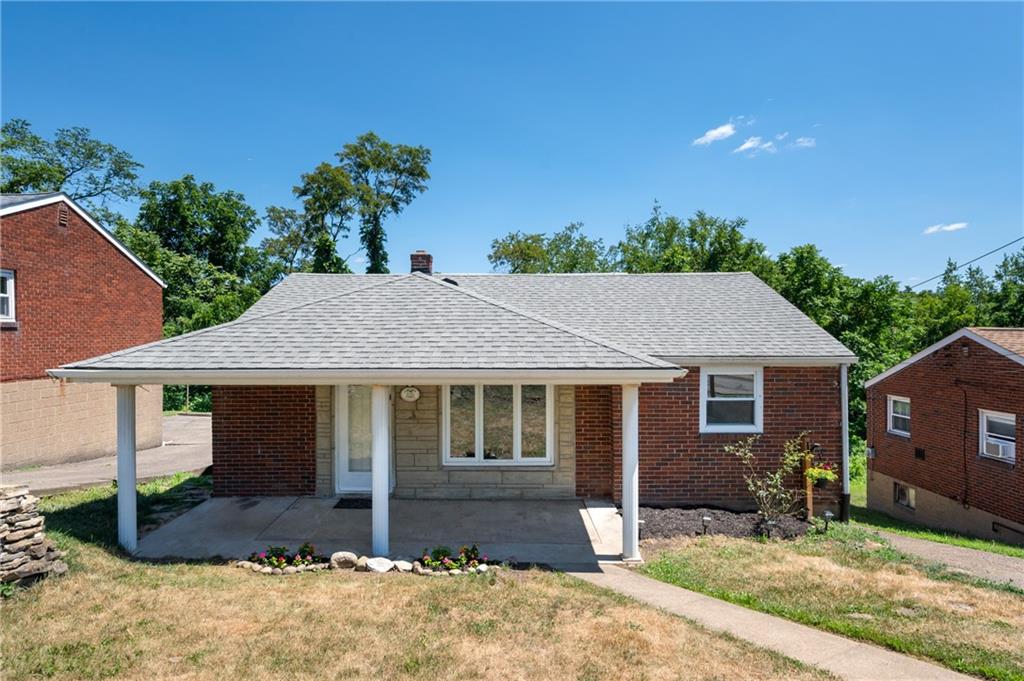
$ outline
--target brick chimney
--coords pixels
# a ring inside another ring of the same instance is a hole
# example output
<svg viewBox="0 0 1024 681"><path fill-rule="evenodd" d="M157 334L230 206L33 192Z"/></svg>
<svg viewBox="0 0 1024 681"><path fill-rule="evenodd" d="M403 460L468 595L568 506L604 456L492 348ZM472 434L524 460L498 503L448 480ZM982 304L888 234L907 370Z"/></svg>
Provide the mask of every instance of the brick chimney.
<svg viewBox="0 0 1024 681"><path fill-rule="evenodd" d="M417 250L411 254L411 273L420 272L429 275L433 275L433 258L426 250Z"/></svg>

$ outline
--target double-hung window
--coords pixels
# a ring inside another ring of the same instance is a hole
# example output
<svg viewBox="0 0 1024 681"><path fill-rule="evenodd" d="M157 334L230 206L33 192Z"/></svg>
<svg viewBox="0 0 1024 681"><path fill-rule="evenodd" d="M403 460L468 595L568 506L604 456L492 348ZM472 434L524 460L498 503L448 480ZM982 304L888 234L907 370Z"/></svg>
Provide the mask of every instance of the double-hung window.
<svg viewBox="0 0 1024 681"><path fill-rule="evenodd" d="M980 455L1009 462L1015 462L1016 425L1016 418L1014 414L1004 413L985 410L979 410L979 437Z"/></svg>
<svg viewBox="0 0 1024 681"><path fill-rule="evenodd" d="M10 270L0 270L0 321L15 321L15 281L14 272Z"/></svg>
<svg viewBox="0 0 1024 681"><path fill-rule="evenodd" d="M902 397L891 395L887 395L887 432L906 437L910 437L911 423L911 402L909 398Z"/></svg>
<svg viewBox="0 0 1024 681"><path fill-rule="evenodd" d="M554 462L554 388L550 385L499 385L444 385L442 392L442 448L445 463L455 465L546 465Z"/></svg>
<svg viewBox="0 0 1024 681"><path fill-rule="evenodd" d="M763 399L763 371L761 367L750 368L728 367L702 367L700 381L700 432L705 433L756 433L762 431Z"/></svg>

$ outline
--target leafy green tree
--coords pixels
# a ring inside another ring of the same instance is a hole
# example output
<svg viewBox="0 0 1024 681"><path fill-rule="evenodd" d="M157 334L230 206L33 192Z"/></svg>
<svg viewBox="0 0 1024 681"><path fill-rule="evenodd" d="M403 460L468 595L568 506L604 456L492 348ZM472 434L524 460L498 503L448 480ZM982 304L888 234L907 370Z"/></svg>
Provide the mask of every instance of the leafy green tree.
<svg viewBox="0 0 1024 681"><path fill-rule="evenodd" d="M156 234L123 221L115 228L115 235L168 285L164 293L164 336L169 337L234 320L260 297L262 291L256 286L194 255L177 253L163 245Z"/></svg>
<svg viewBox="0 0 1024 681"><path fill-rule="evenodd" d="M746 219L740 218L728 220L711 216L701 211L685 221L673 216L663 214L657 204L647 222L628 228L625 239L617 245L615 250L620 270L633 273L668 272L715 272L750 271L770 282L774 275L774 264L767 255L764 244L743 234Z"/></svg>
<svg viewBox="0 0 1024 681"><path fill-rule="evenodd" d="M336 242L327 232L321 230L317 234L312 245L312 251L309 268L313 273L339 273L344 274L351 273L351 269L347 266L347 261L338 255Z"/></svg>
<svg viewBox="0 0 1024 681"><path fill-rule="evenodd" d="M297 210L270 205L266 210L265 222L272 236L263 239L259 248L281 274L287 274L304 268L312 249L311 234L314 230L305 215Z"/></svg>
<svg viewBox="0 0 1024 681"><path fill-rule="evenodd" d="M33 132L30 123L23 119L11 119L0 128L0 190L4 193L62 191L75 201L80 201L92 210L102 207L111 199L125 200L138 195L137 174L142 167L130 154L110 144L93 138L89 129L82 127L62 128L57 130L52 140L47 140Z"/></svg>
<svg viewBox="0 0 1024 681"><path fill-rule="evenodd" d="M610 252L601 239L592 239L582 233L582 223L573 222L549 238L540 233L526 234L518 231L492 241L490 253L487 258L495 269L513 273L605 272L613 270L614 264Z"/></svg>
<svg viewBox="0 0 1024 681"><path fill-rule="evenodd" d="M993 310L991 322L995 326L1024 327L1024 247L1019 252L1005 256L995 272L994 277L999 289L993 293Z"/></svg>
<svg viewBox="0 0 1024 681"><path fill-rule="evenodd" d="M233 191L218 192L211 182L197 182L190 173L180 179L167 182L154 181L141 192L142 200L136 221L137 226L158 236L162 245L173 252L206 261L226 272L244 279L254 272L260 265L259 252L246 244L260 222L256 211L246 203L243 195Z"/></svg>

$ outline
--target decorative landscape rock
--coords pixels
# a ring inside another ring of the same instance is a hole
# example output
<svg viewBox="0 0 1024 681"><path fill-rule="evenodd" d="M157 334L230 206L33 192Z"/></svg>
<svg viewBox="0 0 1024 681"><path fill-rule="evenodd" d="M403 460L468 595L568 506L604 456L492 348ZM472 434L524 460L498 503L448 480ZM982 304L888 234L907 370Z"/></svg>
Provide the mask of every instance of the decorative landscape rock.
<svg viewBox="0 0 1024 681"><path fill-rule="evenodd" d="M395 560L394 563L394 567L400 572L411 572L413 569L413 564L407 561L403 560Z"/></svg>
<svg viewBox="0 0 1024 681"><path fill-rule="evenodd" d="M351 568L356 565L358 558L356 554L348 551L339 551L331 555L330 562L332 568L337 569Z"/></svg>
<svg viewBox="0 0 1024 681"><path fill-rule="evenodd" d="M24 486L0 488L0 581L17 583L33 581L49 575L58 576L67 573L67 565L62 559L63 553L57 549L51 540L45 538L44 517L38 512L37 505L38 499Z"/></svg>
<svg viewBox="0 0 1024 681"><path fill-rule="evenodd" d="M384 573L388 572L395 567L395 563L389 559L384 557L375 557L367 560L366 567L370 572Z"/></svg>
<svg viewBox="0 0 1024 681"><path fill-rule="evenodd" d="M369 559L365 556L360 556L357 560L353 570L360 572L367 571L367 564Z"/></svg>

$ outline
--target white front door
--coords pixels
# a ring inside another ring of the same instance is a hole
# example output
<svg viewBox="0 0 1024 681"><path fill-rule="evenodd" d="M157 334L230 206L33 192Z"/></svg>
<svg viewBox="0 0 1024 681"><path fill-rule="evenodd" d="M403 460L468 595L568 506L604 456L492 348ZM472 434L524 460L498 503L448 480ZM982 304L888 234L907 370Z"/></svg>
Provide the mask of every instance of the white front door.
<svg viewBox="0 0 1024 681"><path fill-rule="evenodd" d="M371 488L371 456L372 440L371 417L371 401L372 387L368 385L336 385L335 390L335 493L356 492L369 492Z"/></svg>

